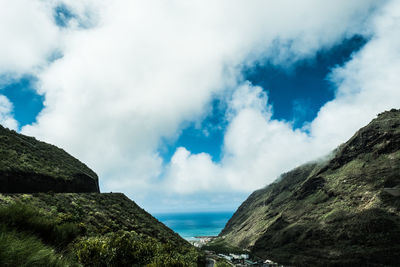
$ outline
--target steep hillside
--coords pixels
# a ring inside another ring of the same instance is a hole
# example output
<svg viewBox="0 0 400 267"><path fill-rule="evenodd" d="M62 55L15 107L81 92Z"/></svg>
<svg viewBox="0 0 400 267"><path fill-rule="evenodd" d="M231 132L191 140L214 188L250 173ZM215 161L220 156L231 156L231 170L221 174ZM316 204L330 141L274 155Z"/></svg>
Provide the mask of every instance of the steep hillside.
<svg viewBox="0 0 400 267"><path fill-rule="evenodd" d="M330 158L324 161L306 164L282 175L278 181L251 194L245 202L241 205L220 234L220 238L217 242L249 249L256 255L274 260L281 263L302 266L400 266L400 196L400 153L400 110L392 110L381 114L365 127L361 129L347 142L335 150Z"/></svg>
<svg viewBox="0 0 400 267"><path fill-rule="evenodd" d="M200 254L196 249L174 232L149 214L124 195L119 193L57 193L53 194L43 193L35 194L0 194L0 242L5 246L0 253L0 266L15 266L139 266L197 266L201 259ZM32 251L32 246L42 247L41 251ZM30 262L30 258L37 259Z"/></svg>
<svg viewBox="0 0 400 267"><path fill-rule="evenodd" d="M67 153L63 150L52 145L39 141L34 138L19 134L14 131L6 129L0 125L0 192L5 193L25 193L46 192L50 191L55 192L99 192L98 179L97 175L84 164Z"/></svg>
<svg viewBox="0 0 400 267"><path fill-rule="evenodd" d="M119 193L99 193L98 180L97 175L85 165L59 148L9 130L0 126L0 266L197 266L202 260L202 256L195 248L124 195Z"/></svg>
<svg viewBox="0 0 400 267"><path fill-rule="evenodd" d="M105 234L110 232L125 231L133 231L153 237L163 242L169 241L181 245L189 244L177 234L160 222L131 200L121 193L56 193L54 194L40 193L35 194L0 194L0 206L9 205L16 202L38 207L41 212L47 216L60 218L63 220L78 222L85 226L85 234L90 235Z"/></svg>

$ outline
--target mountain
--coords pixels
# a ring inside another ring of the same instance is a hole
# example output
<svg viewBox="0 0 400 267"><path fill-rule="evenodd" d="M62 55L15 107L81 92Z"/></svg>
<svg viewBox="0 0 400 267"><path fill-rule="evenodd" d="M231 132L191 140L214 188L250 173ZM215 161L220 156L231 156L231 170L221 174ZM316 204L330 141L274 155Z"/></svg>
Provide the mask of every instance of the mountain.
<svg viewBox="0 0 400 267"><path fill-rule="evenodd" d="M98 180L97 175L84 164L57 147L17 133L0 126L0 266L193 266L202 265L203 255L189 243L148 213L134 202L121 193L99 193Z"/></svg>
<svg viewBox="0 0 400 267"><path fill-rule="evenodd" d="M67 153L63 150L52 145L39 141L34 138L19 134L12 130L6 129L0 125L0 193L25 193L46 192L50 191L55 192L99 192L98 178L96 174L84 164Z"/></svg>
<svg viewBox="0 0 400 267"><path fill-rule="evenodd" d="M237 247L250 250L253 254L265 259L271 259L282 264L298 266L400 266L400 110L392 110L380 114L366 126L362 128L348 141L340 146L325 160L308 163L281 175L276 182L252 193L241 205L226 225L214 244Z"/></svg>

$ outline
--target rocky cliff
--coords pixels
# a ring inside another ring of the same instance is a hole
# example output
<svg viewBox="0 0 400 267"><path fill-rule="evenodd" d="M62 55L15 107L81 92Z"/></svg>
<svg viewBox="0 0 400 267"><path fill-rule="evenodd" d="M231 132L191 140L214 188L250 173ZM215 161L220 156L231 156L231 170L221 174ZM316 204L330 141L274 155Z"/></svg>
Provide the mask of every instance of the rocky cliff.
<svg viewBox="0 0 400 267"><path fill-rule="evenodd" d="M282 175L276 182L262 189L253 192L234 214L220 234L219 242L250 250L256 255L274 260L281 263L298 266L400 266L400 260L400 166L400 110L391 110L380 114L370 123L355 134L349 141L337 148L329 159L319 162L308 163Z"/></svg>
<svg viewBox="0 0 400 267"><path fill-rule="evenodd" d="M96 174L84 164L67 153L63 150L52 145L36 140L35 138L26 136L0 126L0 193L17 193L54 192L99 192L98 178Z"/></svg>

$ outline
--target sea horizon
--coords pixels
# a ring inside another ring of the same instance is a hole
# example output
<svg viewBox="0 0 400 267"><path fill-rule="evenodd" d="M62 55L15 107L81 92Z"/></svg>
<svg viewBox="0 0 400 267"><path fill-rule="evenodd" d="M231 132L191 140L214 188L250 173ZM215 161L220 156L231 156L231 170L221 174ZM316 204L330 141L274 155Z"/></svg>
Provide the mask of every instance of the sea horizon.
<svg viewBox="0 0 400 267"><path fill-rule="evenodd" d="M217 236L225 226L228 221L233 215L234 211L202 211L200 212L169 212L157 213L153 214L153 216L177 233L183 238L189 241L197 240L199 236Z"/></svg>

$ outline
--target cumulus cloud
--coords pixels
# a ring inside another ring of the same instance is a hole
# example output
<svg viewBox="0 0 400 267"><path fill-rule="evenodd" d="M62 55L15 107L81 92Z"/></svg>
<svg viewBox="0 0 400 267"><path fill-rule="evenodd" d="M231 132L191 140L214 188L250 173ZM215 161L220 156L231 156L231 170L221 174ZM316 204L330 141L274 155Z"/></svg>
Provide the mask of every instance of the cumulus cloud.
<svg viewBox="0 0 400 267"><path fill-rule="evenodd" d="M251 191L273 181L282 172L321 155L321 152L326 152L326 146L318 146L308 134L300 130L293 130L291 123L272 119L272 108L267 104L268 98L262 88L253 86L249 83L245 83L236 90L229 102L230 108L226 117L230 121L224 139L223 157L220 163L212 162L210 156L206 154L191 154L183 148L179 148L171 160L167 183L171 183L181 192L190 192L199 190L218 191Z"/></svg>
<svg viewBox="0 0 400 267"><path fill-rule="evenodd" d="M212 163L206 155L186 155L185 160L177 162L186 167L190 166L189 161L194 158L202 159L203 173L218 168L218 179L203 179L202 189L206 180L209 190L221 191L219 184L229 185L231 190L250 190L261 187L275 180L281 173L308 161L313 160L326 154L339 144L347 140L354 132L367 123L382 111L399 107L400 93L399 85L400 81L400 39L396 33L400 28L400 6L397 1L392 1L373 18L371 25L372 34L371 39L361 51L354 55L348 63L333 70L329 78L337 88L335 99L329 102L322 107L316 118L302 129L293 130L291 123L271 119L271 109L268 105L267 96L257 87L247 84L241 87L236 91L230 104L234 113L227 116L231 120L225 136L224 145L224 156L220 164ZM195 184L185 179L188 190L194 190ZM171 180L178 184L183 184L174 178L177 174L171 173ZM176 162L172 162L173 170L180 169ZM193 171L186 168L187 177L194 177L189 174Z"/></svg>
<svg viewBox="0 0 400 267"><path fill-rule="evenodd" d="M59 32L57 26L53 23L52 16L51 6L44 1L18 0L14 1L0 0L0 32L2 40L0 43L0 74L4 77L36 72L40 66L47 64L47 60L58 46L59 38Z"/></svg>
<svg viewBox="0 0 400 267"><path fill-rule="evenodd" d="M167 185L174 189L175 192L187 194L199 191L210 191L210 186L221 189L229 186L221 177L221 168L212 162L210 155L203 153L193 155L183 147L177 148L177 150L171 160L168 172L169 176L167 179Z"/></svg>
<svg viewBox="0 0 400 267"><path fill-rule="evenodd" d="M397 33L400 29L400 6L398 1L392 1L380 11L373 20L371 27L374 33L371 39L360 52L353 56L352 60L348 62L345 66L335 69L332 73L330 78L337 86L336 98L332 101L326 104L320 111L316 119L311 126L312 132L317 136L322 136L331 142L336 143L347 138L356 130L367 123L377 114L385 110L400 107L400 76L397 74L400 73L400 38Z"/></svg>
<svg viewBox="0 0 400 267"><path fill-rule="evenodd" d="M13 107L12 103L8 100L8 98L3 95L0 95L0 124L4 126L5 127L15 130L16 130L18 125L17 121L13 118L12 113Z"/></svg>
<svg viewBox="0 0 400 267"><path fill-rule="evenodd" d="M35 124L24 127L22 132L61 146L85 162L100 174L102 190L123 191L134 197L150 192L170 190L183 193L218 190L248 191L270 182L281 172L327 151L339 143L350 131L344 123L335 128L329 123L336 123L336 105L339 111L338 118L345 118L346 106L351 107L356 95L362 103L362 90L346 93L346 87L361 88L362 70L374 43L387 37L391 22L381 22L392 9L380 11L377 1L369 0L323 2L316 0L290 1L193 1L93 1L35 1L19 0L12 2L14 13L23 16L0 16L0 25L14 25L0 28L0 34L9 36L9 43L0 45L1 73L14 72L22 73L34 70L38 80L38 92L45 95L44 107ZM317 119L309 125L310 133L299 130L293 131L290 123L271 119L272 109L263 90L245 82L241 76L241 68L266 61L286 67L303 58L311 57L320 49L327 48L356 33L374 36L366 48L342 69L337 69L331 76L339 87L337 98L322 109ZM229 106L226 118L228 125L224 141L223 159L218 163L212 162L211 157L204 153L194 155L184 148L178 148L170 163L164 162L158 153L161 140L177 138L182 126L204 116L212 100L216 95L226 100ZM54 7L63 4L75 14L63 30L54 24ZM63 56L52 62L45 61L57 49ZM348 120L353 128L372 116L365 115L362 120ZM372 15L375 16L374 27L370 28ZM385 67L387 62L383 58L380 66ZM394 46L387 40L387 46L393 50ZM391 105L387 101L380 108ZM357 112L352 111L351 116L357 117ZM320 141L328 136L330 141Z"/></svg>

